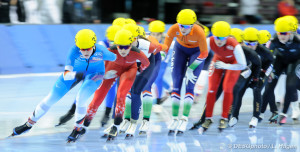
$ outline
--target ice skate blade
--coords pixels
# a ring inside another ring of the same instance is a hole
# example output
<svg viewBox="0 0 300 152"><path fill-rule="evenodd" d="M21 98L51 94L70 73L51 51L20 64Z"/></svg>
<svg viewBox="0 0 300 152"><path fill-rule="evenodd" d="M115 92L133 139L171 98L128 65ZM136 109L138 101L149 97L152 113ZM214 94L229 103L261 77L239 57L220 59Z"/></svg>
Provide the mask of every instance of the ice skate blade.
<svg viewBox="0 0 300 152"><path fill-rule="evenodd" d="M293 119L293 124L299 124L300 123L298 119L294 118Z"/></svg>
<svg viewBox="0 0 300 152"><path fill-rule="evenodd" d="M194 130L199 129L199 126L197 125L195 125L188 130Z"/></svg>
<svg viewBox="0 0 300 152"><path fill-rule="evenodd" d="M65 125L65 123L60 123L56 125L54 126L57 127Z"/></svg>
<svg viewBox="0 0 300 152"><path fill-rule="evenodd" d="M148 133L145 131L141 131L140 130L139 135L146 135Z"/></svg>
<svg viewBox="0 0 300 152"><path fill-rule="evenodd" d="M249 125L249 128L255 129L256 127L257 126Z"/></svg>
<svg viewBox="0 0 300 152"><path fill-rule="evenodd" d="M119 134L121 134L125 133L125 131L119 131Z"/></svg>
<svg viewBox="0 0 300 152"><path fill-rule="evenodd" d="M220 134L221 133L222 133L224 129L225 128L218 128Z"/></svg>
<svg viewBox="0 0 300 152"><path fill-rule="evenodd" d="M134 136L130 134L126 134L125 139L132 139Z"/></svg>
<svg viewBox="0 0 300 152"><path fill-rule="evenodd" d="M168 134L169 136L173 136L175 133L175 131L173 130L169 130Z"/></svg>
<svg viewBox="0 0 300 152"><path fill-rule="evenodd" d="M277 120L272 121L274 120L272 120L268 123L270 124L275 123L273 124L277 124Z"/></svg>
<svg viewBox="0 0 300 152"><path fill-rule="evenodd" d="M106 142L110 142L115 140L115 137L114 137L110 135L109 135L106 141Z"/></svg>
<svg viewBox="0 0 300 152"><path fill-rule="evenodd" d="M107 138L108 136L108 134L105 134L100 137L102 138Z"/></svg>
<svg viewBox="0 0 300 152"><path fill-rule="evenodd" d="M279 123L281 122L277 123L280 125L278 126L281 126L285 124L286 123Z"/></svg>
<svg viewBox="0 0 300 152"><path fill-rule="evenodd" d="M182 131L177 131L176 137L177 136L181 136L185 133Z"/></svg>

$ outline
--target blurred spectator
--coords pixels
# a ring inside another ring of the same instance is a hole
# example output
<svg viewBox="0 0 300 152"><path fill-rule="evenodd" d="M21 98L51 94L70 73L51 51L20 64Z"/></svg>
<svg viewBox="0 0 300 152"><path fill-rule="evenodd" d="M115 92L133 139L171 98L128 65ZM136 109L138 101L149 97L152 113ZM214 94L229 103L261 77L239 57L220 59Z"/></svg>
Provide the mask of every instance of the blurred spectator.
<svg viewBox="0 0 300 152"><path fill-rule="evenodd" d="M99 5L99 0L64 0L63 7L63 11L62 22L65 23L100 23L101 21L99 17L100 16Z"/></svg>
<svg viewBox="0 0 300 152"><path fill-rule="evenodd" d="M0 23L11 23L11 16L13 17L15 15L18 22L25 22L26 17L25 15L25 11L24 7L23 0L0 0ZM16 13L16 16L15 14L11 14L14 13Z"/></svg>
<svg viewBox="0 0 300 152"><path fill-rule="evenodd" d="M295 4L293 0L282 0L278 3L277 8L278 6L278 13L279 17L286 16L286 15L290 15L295 16L298 12L298 11L295 6Z"/></svg>
<svg viewBox="0 0 300 152"><path fill-rule="evenodd" d="M38 0L38 5L39 19L42 24L60 24L61 22L61 15L62 13L60 5L62 5L62 1L60 0Z"/></svg>
<svg viewBox="0 0 300 152"><path fill-rule="evenodd" d="M261 22L261 19L259 15L258 17L258 8L260 3L259 0L242 0L240 1L241 7L241 15L245 18L247 22L253 24L257 24Z"/></svg>

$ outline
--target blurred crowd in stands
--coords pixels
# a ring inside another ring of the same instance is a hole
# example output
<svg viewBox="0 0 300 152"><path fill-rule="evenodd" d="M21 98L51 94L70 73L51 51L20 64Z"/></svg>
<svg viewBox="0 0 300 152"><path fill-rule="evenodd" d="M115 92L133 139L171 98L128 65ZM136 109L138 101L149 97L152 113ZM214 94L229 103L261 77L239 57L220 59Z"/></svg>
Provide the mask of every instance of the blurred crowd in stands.
<svg viewBox="0 0 300 152"><path fill-rule="evenodd" d="M0 0L0 23L25 24L61 24L96 23L94 24L101 23L101 19L111 18L122 17L124 16L101 15L101 10L104 10L106 6L101 6L101 0ZM199 20L204 22L204 24L209 24L213 21L211 16L219 16L226 15L230 17L229 22L236 24L256 24L273 23L274 19L281 16L290 15L300 17L298 9L300 6L300 0L181 0L180 6L194 9L200 19ZM165 15L160 15L162 11L155 13L158 14L156 19L165 20L159 16L167 16L167 11L170 12L168 7L172 7L172 5L164 5L165 9ZM126 5L123 7L131 7L134 5L132 0L123 0L126 1L119 5ZM150 21L155 19L145 15L145 18L141 19L134 19L141 22L141 23ZM156 0L155 2L159 4L164 0ZM167 17L164 22L168 23ZM113 4L117 1L112 1ZM206 21L204 17L208 18ZM129 16L130 17L130 12L128 12ZM130 1L130 3L126 2Z"/></svg>

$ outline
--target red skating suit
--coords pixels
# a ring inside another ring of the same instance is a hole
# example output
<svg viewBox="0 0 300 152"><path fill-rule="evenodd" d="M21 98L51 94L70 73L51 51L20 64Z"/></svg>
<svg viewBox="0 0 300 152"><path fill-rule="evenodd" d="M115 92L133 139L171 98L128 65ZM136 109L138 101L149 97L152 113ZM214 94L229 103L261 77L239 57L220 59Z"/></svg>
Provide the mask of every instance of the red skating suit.
<svg viewBox="0 0 300 152"><path fill-rule="evenodd" d="M123 115L125 108L125 102L126 94L128 93L132 86L136 76L137 70L137 63L136 65L137 60L141 61L141 67L140 65L141 70L142 70L146 69L149 65L150 63L148 59L144 53L135 47L132 47L131 51L129 53L126 57L123 57L118 53L117 46L112 46L109 50L117 55L117 59L113 62L106 62L105 69L106 67L105 71L106 75L109 71L111 72L112 70L117 71L116 76L116 77L109 79L105 79L98 89L95 92L95 93L94 97L92 101L89 105L87 112L86 121L91 121L95 115L99 106L101 105L113 83L114 83L117 78L119 78L119 86L117 92L117 101L115 113L115 117L123 117Z"/></svg>
<svg viewBox="0 0 300 152"><path fill-rule="evenodd" d="M218 90L223 73L224 73L223 88L224 96L223 103L223 107L222 118L228 118L228 114L233 100L233 90L234 86L238 79L240 74L240 70L244 69L246 66L246 62L244 54L242 49L239 43L233 38L229 37L225 45L219 48L214 41L214 37L212 36L207 39L208 47L214 52L214 56L209 68L209 83L207 96L206 103L206 117L208 118L212 117L213 113L214 104L215 104L217 90ZM238 65L231 69L215 69L215 61L221 61L228 64L233 65Z"/></svg>

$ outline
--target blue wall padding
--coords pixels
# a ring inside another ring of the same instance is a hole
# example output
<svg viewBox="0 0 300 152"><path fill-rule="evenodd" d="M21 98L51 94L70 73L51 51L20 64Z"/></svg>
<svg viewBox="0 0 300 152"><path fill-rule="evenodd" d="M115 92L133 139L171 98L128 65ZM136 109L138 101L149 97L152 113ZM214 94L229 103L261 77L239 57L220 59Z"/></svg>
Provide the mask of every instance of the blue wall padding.
<svg viewBox="0 0 300 152"><path fill-rule="evenodd" d="M93 25L85 24L81 25L0 25L0 54L0 74L32 73L51 72L60 72L64 70L64 64L70 48L74 45L74 39L77 32L82 29L86 28L91 29L96 33L98 41L103 40L105 36L105 32L109 24L91 24ZM260 30L264 29L269 30L271 34L275 34L273 25L251 25L252 26ZM233 25L231 26L244 29L250 25ZM148 25L142 25L145 29L146 33L148 30ZM166 25L166 31L170 26L172 25Z"/></svg>

